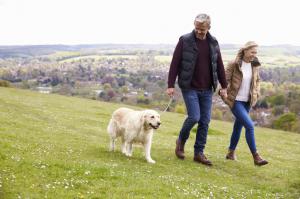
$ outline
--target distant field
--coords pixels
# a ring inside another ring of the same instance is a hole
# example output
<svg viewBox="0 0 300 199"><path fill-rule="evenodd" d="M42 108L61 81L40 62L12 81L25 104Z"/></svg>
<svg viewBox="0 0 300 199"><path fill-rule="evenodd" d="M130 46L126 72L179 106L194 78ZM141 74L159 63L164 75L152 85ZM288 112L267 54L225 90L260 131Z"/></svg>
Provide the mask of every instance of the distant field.
<svg viewBox="0 0 300 199"><path fill-rule="evenodd" d="M129 158L120 153L120 142L117 143L117 150L114 154L108 151L108 136L106 132L106 127L112 111L123 105L65 96L40 94L31 91L0 87L0 198L6 199L17 198L138 198L267 198L293 198L298 199L300 195L300 135L293 133L262 128L256 128L256 135L259 152L271 163L263 167L255 167L243 135L237 150L238 161L226 161L225 156L232 127L231 123L219 121L212 121L209 132L206 153L215 165L210 168L193 162L193 142L196 136L193 130L186 148L187 159L183 161L177 159L174 154L175 141L185 115L170 113L162 113L162 126L154 135L152 150L152 158L158 162L153 165L146 162L143 156L143 151L141 147L134 147L133 157Z"/></svg>
<svg viewBox="0 0 300 199"><path fill-rule="evenodd" d="M172 58L173 57L169 55L166 55L162 56L155 56L155 60L156 60L160 62L166 62L170 63Z"/></svg>
<svg viewBox="0 0 300 199"><path fill-rule="evenodd" d="M292 67L299 66L300 68L300 58L299 56L285 55L280 54L278 55L262 54L263 55L258 55L258 57L262 63L262 66L265 67ZM234 60L236 58L236 54L233 53L236 53L232 50L226 50L223 52L222 50L222 58L224 62L225 65L230 61ZM167 55L163 56L155 56L155 60L165 63L170 63L172 59L172 56L170 55Z"/></svg>
<svg viewBox="0 0 300 199"><path fill-rule="evenodd" d="M52 54L44 56L46 57L49 57L50 59L54 59L66 57L71 56L80 56L80 52L66 51L58 51Z"/></svg>
<svg viewBox="0 0 300 199"><path fill-rule="evenodd" d="M34 59L38 57L44 58L48 61L58 61L61 63L76 62L80 60L91 59L97 60L104 59L117 59L122 58L135 60L140 56L140 52L143 56L148 54L155 55L156 61L169 65L172 59L172 53L174 49L174 45L116 45L104 44L102 45L79 45L73 46L61 45L31 46L9 47L0 47L0 57L9 57L11 56L16 58L25 57L28 59ZM258 58L261 60L263 67L273 68L278 67L300 67L300 47L297 46L283 45L281 46L262 46L258 48ZM222 57L225 65L230 61L235 59L238 49L237 45L221 46ZM164 55L159 55L162 51Z"/></svg>
<svg viewBox="0 0 300 199"><path fill-rule="evenodd" d="M133 59L137 59L137 56L135 55L88 55L84 56L84 55L82 56L74 57L67 59L65 59L59 62L73 62L84 59L94 59L96 60L105 59L103 58L108 59L116 59L120 58Z"/></svg>

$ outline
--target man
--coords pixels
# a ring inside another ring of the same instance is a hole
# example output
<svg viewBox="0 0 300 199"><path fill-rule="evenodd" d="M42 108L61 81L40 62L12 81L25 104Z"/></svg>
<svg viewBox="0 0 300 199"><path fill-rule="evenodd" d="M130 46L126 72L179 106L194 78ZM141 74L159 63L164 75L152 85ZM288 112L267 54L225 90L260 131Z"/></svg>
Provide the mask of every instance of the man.
<svg viewBox="0 0 300 199"><path fill-rule="evenodd" d="M200 14L195 17L194 23L195 29L190 33L181 36L175 49L170 67L168 81L168 88L166 92L169 96L173 96L175 92L174 85L178 75L178 83L182 93L187 110L188 116L184 122L178 138L176 142L176 146L175 153L178 158L183 159L185 158L184 151L184 147L190 133L190 131L197 122L198 124L196 139L194 146L194 161L210 166L213 164L208 160L204 154L204 150L207 138L208 127L211 115L212 97L213 93L216 89L219 81L221 85L220 96L227 96L227 84L225 75L223 62L221 56L220 49L217 41L209 32L211 22L210 17L206 14Z"/></svg>

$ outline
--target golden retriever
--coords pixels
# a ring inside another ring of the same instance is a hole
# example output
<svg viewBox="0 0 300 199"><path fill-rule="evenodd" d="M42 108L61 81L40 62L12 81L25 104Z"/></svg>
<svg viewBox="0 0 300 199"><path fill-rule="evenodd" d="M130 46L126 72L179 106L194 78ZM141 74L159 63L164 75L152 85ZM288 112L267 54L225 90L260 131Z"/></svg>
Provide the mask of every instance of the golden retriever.
<svg viewBox="0 0 300 199"><path fill-rule="evenodd" d="M158 129L161 123L160 116L156 111L152 110L137 111L127 108L120 108L113 112L113 113L107 128L107 130L110 136L110 151L114 151L115 147L115 142L117 137L121 137L122 145L121 149L123 153L127 156L132 156L132 146L133 142L142 143L144 147L145 151L145 157L148 163L156 163L151 157L150 153L152 141L153 134L154 130Z"/></svg>

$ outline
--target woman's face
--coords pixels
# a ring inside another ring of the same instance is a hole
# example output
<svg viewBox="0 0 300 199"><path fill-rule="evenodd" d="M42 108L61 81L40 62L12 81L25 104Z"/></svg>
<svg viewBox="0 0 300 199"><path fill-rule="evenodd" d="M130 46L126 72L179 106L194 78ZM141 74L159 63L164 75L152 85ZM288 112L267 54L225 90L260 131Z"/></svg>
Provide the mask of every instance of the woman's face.
<svg viewBox="0 0 300 199"><path fill-rule="evenodd" d="M257 47L253 47L244 51L244 59L246 62L250 62L253 61L257 54Z"/></svg>

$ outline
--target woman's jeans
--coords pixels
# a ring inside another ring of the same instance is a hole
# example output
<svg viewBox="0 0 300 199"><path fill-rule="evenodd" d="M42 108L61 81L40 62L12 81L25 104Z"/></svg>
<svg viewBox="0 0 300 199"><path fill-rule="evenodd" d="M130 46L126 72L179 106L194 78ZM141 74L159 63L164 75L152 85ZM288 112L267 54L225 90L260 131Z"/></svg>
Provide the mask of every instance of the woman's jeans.
<svg viewBox="0 0 300 199"><path fill-rule="evenodd" d="M246 139L248 145L252 153L256 153L256 146L254 132L254 125L252 120L249 115L250 107L250 103L248 102L239 101L235 101L233 108L231 110L235 117L235 121L232 134L231 137L229 149L234 151L236 147L240 138L241 133L243 125L245 127Z"/></svg>
<svg viewBox="0 0 300 199"><path fill-rule="evenodd" d="M194 125L198 122L198 126L196 135L196 139L194 147L194 154L203 153L204 148L206 143L207 137L208 128L211 116L212 97L213 93L212 90L205 90L201 91L195 90L187 90L181 89L183 97L187 110L188 116L184 122L181 130L179 136L179 138L184 144L189 137L190 132Z"/></svg>

